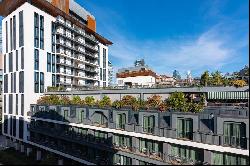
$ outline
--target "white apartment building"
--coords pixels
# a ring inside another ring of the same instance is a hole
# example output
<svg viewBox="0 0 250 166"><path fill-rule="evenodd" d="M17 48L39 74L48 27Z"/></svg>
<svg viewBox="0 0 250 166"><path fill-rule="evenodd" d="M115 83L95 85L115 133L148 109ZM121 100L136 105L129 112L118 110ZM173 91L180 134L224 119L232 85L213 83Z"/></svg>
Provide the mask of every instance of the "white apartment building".
<svg viewBox="0 0 250 166"><path fill-rule="evenodd" d="M29 138L28 125L30 116L26 114L30 108L30 104L35 103L42 94L47 91L47 87L52 86L63 86L67 88L78 88L92 86L106 86L108 81L108 45L113 44L100 35L96 33L95 18L88 12L73 0L68 1L64 0L59 1L53 0L48 1L44 0L26 0L14 1L4 0L0 2L0 15L4 16L2 23L2 45L4 58L3 59L3 119L8 127L7 131L3 131L5 135L17 140L28 142Z"/></svg>
<svg viewBox="0 0 250 166"><path fill-rule="evenodd" d="M116 78L118 86L147 86L151 87L151 86L155 85L156 79L156 73L154 72L146 65L145 64L144 60L137 60L134 67L131 67L119 69L117 75L116 73Z"/></svg>

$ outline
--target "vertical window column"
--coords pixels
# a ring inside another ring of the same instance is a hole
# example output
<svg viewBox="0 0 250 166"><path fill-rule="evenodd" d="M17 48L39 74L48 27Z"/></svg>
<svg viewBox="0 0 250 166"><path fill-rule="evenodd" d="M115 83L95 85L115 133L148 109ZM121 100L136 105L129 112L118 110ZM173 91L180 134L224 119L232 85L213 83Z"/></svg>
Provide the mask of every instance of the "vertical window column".
<svg viewBox="0 0 250 166"><path fill-rule="evenodd" d="M19 14L19 47L25 46L24 45L24 35L23 20L23 11L20 11Z"/></svg>
<svg viewBox="0 0 250 166"><path fill-rule="evenodd" d="M23 71L24 67L24 48L21 48L21 68Z"/></svg>
<svg viewBox="0 0 250 166"><path fill-rule="evenodd" d="M34 70L39 70L39 53L38 49L35 49L34 54L34 62L35 60L34 65Z"/></svg>
<svg viewBox="0 0 250 166"><path fill-rule="evenodd" d="M6 54L8 51L8 22L7 21L5 22L6 26L5 28L6 34L6 41L5 39L6 45Z"/></svg>
<svg viewBox="0 0 250 166"><path fill-rule="evenodd" d="M44 17L42 16L40 16L40 49L44 49Z"/></svg>
<svg viewBox="0 0 250 166"><path fill-rule="evenodd" d="M18 65L19 67L18 62L19 62L18 59L18 50L16 50L16 71L18 71Z"/></svg>
<svg viewBox="0 0 250 166"><path fill-rule="evenodd" d="M44 93L44 74L42 71L40 74L40 93Z"/></svg>
<svg viewBox="0 0 250 166"><path fill-rule="evenodd" d="M39 72L35 72L34 75L35 73L34 78L34 91L35 93L39 93Z"/></svg>
<svg viewBox="0 0 250 166"><path fill-rule="evenodd" d="M13 16L13 45L15 51L16 48L16 16Z"/></svg>
<svg viewBox="0 0 250 166"><path fill-rule="evenodd" d="M51 72L51 54L49 53L47 53L47 72Z"/></svg>
<svg viewBox="0 0 250 166"><path fill-rule="evenodd" d="M34 47L39 48L39 15L36 13L34 13Z"/></svg>
<svg viewBox="0 0 250 166"><path fill-rule="evenodd" d="M12 27L13 29L12 22L12 18L10 18L10 49L12 52L13 48L13 34Z"/></svg>

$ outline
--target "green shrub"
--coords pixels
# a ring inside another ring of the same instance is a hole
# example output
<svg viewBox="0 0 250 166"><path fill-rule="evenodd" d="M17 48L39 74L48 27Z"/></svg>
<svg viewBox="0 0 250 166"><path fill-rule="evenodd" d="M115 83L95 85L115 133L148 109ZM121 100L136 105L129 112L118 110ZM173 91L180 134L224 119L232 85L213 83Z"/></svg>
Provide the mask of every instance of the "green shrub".
<svg viewBox="0 0 250 166"><path fill-rule="evenodd" d="M73 96L72 101L71 99L71 104L76 105L82 105L82 101L80 97L78 96Z"/></svg>
<svg viewBox="0 0 250 166"><path fill-rule="evenodd" d="M111 107L112 103L110 98L109 97L105 95L102 100L99 101L98 106L101 108L107 107Z"/></svg>
<svg viewBox="0 0 250 166"><path fill-rule="evenodd" d="M95 98L92 96L87 96L85 99L85 104L88 106L94 106L95 104Z"/></svg>

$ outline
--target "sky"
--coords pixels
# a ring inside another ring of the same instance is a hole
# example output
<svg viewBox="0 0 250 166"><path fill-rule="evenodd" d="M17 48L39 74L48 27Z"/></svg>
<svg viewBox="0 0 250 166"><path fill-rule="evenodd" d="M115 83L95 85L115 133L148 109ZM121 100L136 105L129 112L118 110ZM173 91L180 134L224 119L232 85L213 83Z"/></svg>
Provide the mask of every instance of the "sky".
<svg viewBox="0 0 250 166"><path fill-rule="evenodd" d="M189 69L193 76L198 76L206 70L213 71L219 70L223 73L236 71L248 65L249 57L249 0L181 0L75 0L95 16L97 24L97 32L113 42L114 44L109 47L109 60L113 63L115 71L120 68L133 66L134 60L144 58L146 63L158 74L163 74L172 75L174 70L178 70L184 78Z"/></svg>
<svg viewBox="0 0 250 166"><path fill-rule="evenodd" d="M158 74L163 74L172 75L174 70L178 70L183 78L189 70L193 76L198 76L206 70L213 71L219 70L223 73L237 71L247 65L249 60L249 0L158 0L74 0L95 16L97 24L97 32L114 43L109 49L109 58L113 65L115 73L120 68L127 67L131 67L136 59L144 58L146 63Z"/></svg>

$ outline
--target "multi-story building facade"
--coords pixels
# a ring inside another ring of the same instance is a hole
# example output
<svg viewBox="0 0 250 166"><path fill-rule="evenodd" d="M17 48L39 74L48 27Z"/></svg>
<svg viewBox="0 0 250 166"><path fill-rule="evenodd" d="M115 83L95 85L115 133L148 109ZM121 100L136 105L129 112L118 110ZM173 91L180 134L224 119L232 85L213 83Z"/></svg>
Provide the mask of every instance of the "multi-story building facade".
<svg viewBox="0 0 250 166"><path fill-rule="evenodd" d="M73 159L82 163L89 164L140 165L150 164L161 165L189 164L228 165L247 165L249 162L249 124L248 101L249 103L248 87L237 89L232 87L226 88L178 88L158 89L114 90L90 91L73 92L73 95L78 95L83 98L86 96L93 96L99 100L101 96L106 95L115 100L127 94L140 97L143 99L153 94L158 94L165 98L175 91L182 91L187 94L204 94L209 106L205 107L203 111L199 113L171 111L162 112L155 110L145 110L133 111L129 108L117 110L113 108L107 109L79 106L66 105L62 106L58 105L31 105L29 114L31 115L30 134L29 140L33 145L37 145L52 151L59 153L63 153L65 157L69 156ZM238 106L229 105L224 103L225 99L238 102ZM72 92L57 92L53 94L70 96ZM221 105L214 105L214 101L215 101Z"/></svg>
<svg viewBox="0 0 250 166"><path fill-rule="evenodd" d="M52 0L48 1L44 0L2 0L0 3L0 15L4 17L2 21L3 71L3 120L8 122L9 129L5 135L24 142L28 142L29 133L27 129L27 125L30 121L27 112L30 108L30 104L35 103L38 98L45 92L49 86L63 86L67 88L79 88L89 86L103 86L104 82L97 75L101 74L107 78L109 74L107 70L103 73L99 73L101 68L107 69L108 63L108 45L113 44L96 32L96 25L95 18L88 12L73 0Z"/></svg>

